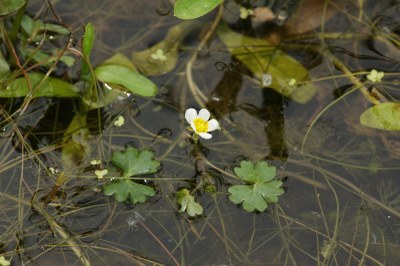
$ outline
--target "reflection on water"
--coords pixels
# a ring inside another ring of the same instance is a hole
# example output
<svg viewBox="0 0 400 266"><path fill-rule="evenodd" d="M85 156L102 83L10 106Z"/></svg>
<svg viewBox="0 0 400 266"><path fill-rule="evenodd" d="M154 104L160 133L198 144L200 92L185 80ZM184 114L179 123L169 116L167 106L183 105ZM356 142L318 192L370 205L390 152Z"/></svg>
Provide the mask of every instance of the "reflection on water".
<svg viewBox="0 0 400 266"><path fill-rule="evenodd" d="M252 66L247 65L242 56L230 51L216 32L197 50L218 13L214 12L185 27L177 27L173 37L163 44L165 60L152 60L149 65L168 62L162 73L148 69L152 80L160 87L160 93L152 100L131 96L104 107L87 112L87 125L81 143L90 149L90 156L77 167L76 173L58 188L50 204L44 210L39 203L54 186L57 175L46 170L50 167L62 168L61 146L65 145L64 134L79 108L77 100L36 98L23 115L11 121L7 116L21 107L21 100L1 100L0 201L2 207L0 251L15 264L75 264L158 265L251 265L282 264L397 265L399 234L398 160L400 152L398 134L367 128L359 124L359 117L371 104L354 86L350 73L364 84L366 74L373 68L387 73L382 83L365 83L367 91L378 90L390 100L398 99L398 46L399 20L396 12L400 7L392 1L331 1L327 5L324 1L225 1L219 28L225 23L236 32L268 42L273 52L266 55L256 47L245 48L256 65L260 56L269 64L258 66L264 70L264 85L260 84ZM175 18L169 1L94 1L59 1L54 4L59 15L75 32L78 50L83 25L90 21L95 27L96 39L92 55L94 66L120 51L133 60L138 51L154 48L158 59L162 57L157 44L169 36L168 30L182 22ZM97 180L90 159L100 159L104 168L117 172L109 162L112 152L122 150L126 145L151 149L163 165L155 176L147 176L145 181L158 192L146 202L134 206L128 202L120 203L102 193L102 186L108 180ZM279 169L278 177L284 181L285 194L265 212L248 213L228 200L227 186L238 183L231 171L242 159L265 160ZM211 140L201 140L202 162L196 161L193 143L187 136L184 112L188 107L207 107L220 122L222 130L215 133ZM204 209L203 215L193 218L179 212L175 192L182 187L190 189ZM276 89L264 88L274 84L281 77L287 78L286 84L279 83L279 88L309 86L316 87L316 93L307 103L300 103ZM280 52L295 59L309 74L302 80L291 81L290 66L284 65L285 73L271 74L280 65L271 59ZM255 21L239 18L239 2L248 8L261 7L280 12L280 20ZM54 19L40 1L30 1L28 7L30 14ZM75 81L79 71L73 67L59 75ZM125 119L123 127L115 127L114 122L121 114ZM206 184L217 189L216 193L207 193Z"/></svg>

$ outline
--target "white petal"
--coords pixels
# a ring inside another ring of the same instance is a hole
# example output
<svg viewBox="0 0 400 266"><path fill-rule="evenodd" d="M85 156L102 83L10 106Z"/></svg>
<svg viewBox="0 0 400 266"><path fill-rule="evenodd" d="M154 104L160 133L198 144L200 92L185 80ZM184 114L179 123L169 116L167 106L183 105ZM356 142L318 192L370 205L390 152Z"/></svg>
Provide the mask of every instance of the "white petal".
<svg viewBox="0 0 400 266"><path fill-rule="evenodd" d="M212 135L208 133L197 133L199 136L205 139L211 139Z"/></svg>
<svg viewBox="0 0 400 266"><path fill-rule="evenodd" d="M198 116L200 118L204 120L204 121L208 121L210 117L210 114L208 110L203 108L203 109L200 110Z"/></svg>
<svg viewBox="0 0 400 266"><path fill-rule="evenodd" d="M212 119L208 121L208 130L206 131L210 132L216 130L220 128L218 121L216 119Z"/></svg>
<svg viewBox="0 0 400 266"><path fill-rule="evenodd" d="M190 125L195 133L198 133L193 121L190 123Z"/></svg>
<svg viewBox="0 0 400 266"><path fill-rule="evenodd" d="M197 112L194 108L190 108L186 110L185 114L185 118L188 123L191 124L193 121L197 116Z"/></svg>

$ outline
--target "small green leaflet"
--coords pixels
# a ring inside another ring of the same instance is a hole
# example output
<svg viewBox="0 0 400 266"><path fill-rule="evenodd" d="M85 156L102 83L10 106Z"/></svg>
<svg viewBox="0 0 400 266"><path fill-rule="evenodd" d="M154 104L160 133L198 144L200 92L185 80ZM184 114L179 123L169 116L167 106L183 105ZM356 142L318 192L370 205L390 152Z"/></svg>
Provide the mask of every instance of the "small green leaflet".
<svg viewBox="0 0 400 266"><path fill-rule="evenodd" d="M276 168L273 166L269 166L266 161L258 162L254 165L249 161L242 161L239 167L234 167L234 172L239 178L248 183L247 185L237 185L231 186L228 190L230 194L229 198L233 203L238 204L243 203L242 206L246 211L251 212L256 210L263 211L268 207L268 203L277 203L278 197L285 191L281 188L282 182L278 180L273 180L276 175Z"/></svg>
<svg viewBox="0 0 400 266"><path fill-rule="evenodd" d="M174 7L174 15L177 17L181 19L194 19L202 16L210 12L216 7L224 1L222 0L177 0Z"/></svg>
<svg viewBox="0 0 400 266"><path fill-rule="evenodd" d="M148 196L154 196L155 192L153 188L149 186L140 184L132 181L129 179L125 179L123 180L115 181L108 184L104 186L104 194L108 196L115 194L114 196L117 201L122 202L128 199L128 195L130 201L134 204L141 202L141 203L146 201Z"/></svg>
<svg viewBox="0 0 400 266"><path fill-rule="evenodd" d="M116 166L122 170L122 176L120 180L114 181L104 186L104 194L109 196L114 195L115 199L120 202L124 201L128 199L134 204L146 201L147 197L156 195L153 188L147 185L140 184L131 180L130 177L140 175L155 173L160 165L160 162L154 159L154 153L145 149L141 151L132 147L128 147L122 152L114 152L110 161Z"/></svg>
<svg viewBox="0 0 400 266"><path fill-rule="evenodd" d="M132 176L155 173L157 172L157 168L160 166L160 162L154 159L154 153L150 151L146 150L140 151L137 149L132 147L128 147L122 152L114 152L111 159L112 163L123 171L123 177L128 178Z"/></svg>
<svg viewBox="0 0 400 266"><path fill-rule="evenodd" d="M181 213L185 211L187 211L188 215L192 217L197 216L195 215L200 215L203 213L203 209L201 205L199 203L195 202L195 197L191 195L189 190L185 188L179 190L176 194L177 198L177 202L181 207L179 211Z"/></svg>
<svg viewBox="0 0 400 266"><path fill-rule="evenodd" d="M400 131L400 103L390 102L385 102L376 105L370 108L363 112L360 118L361 124L368 127L390 131Z"/></svg>

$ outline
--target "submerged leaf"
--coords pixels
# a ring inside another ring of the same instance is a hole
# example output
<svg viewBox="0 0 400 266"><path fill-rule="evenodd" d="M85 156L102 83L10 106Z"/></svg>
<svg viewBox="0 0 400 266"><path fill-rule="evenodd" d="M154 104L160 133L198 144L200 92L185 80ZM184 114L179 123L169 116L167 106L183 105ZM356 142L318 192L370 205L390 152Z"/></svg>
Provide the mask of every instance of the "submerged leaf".
<svg viewBox="0 0 400 266"><path fill-rule="evenodd" d="M157 172L157 168L160 166L160 162L154 159L154 153L150 151L146 150L141 151L135 148L131 147L127 147L124 152L114 152L111 159L112 163L123 171L123 177L128 177L140 175L145 174L149 174Z"/></svg>
<svg viewBox="0 0 400 266"><path fill-rule="evenodd" d="M311 84L307 84L295 86L290 86L289 81L293 79L300 81L305 81L308 77L308 70L293 58L269 43L263 39L258 39L242 35L231 30L225 26L218 31L218 35L227 47L229 51L249 69L258 80L261 86L269 87L299 103L304 103L310 100L314 95L316 90ZM272 79L268 84L264 82L267 73Z"/></svg>
<svg viewBox="0 0 400 266"><path fill-rule="evenodd" d="M108 184L104 186L104 194L108 196L114 195L115 199L120 202L127 200L128 196L130 201L134 204L141 202L145 202L149 196L154 196L155 192L153 188L149 186L140 184L133 181L129 179L125 179L123 180L115 181Z"/></svg>
<svg viewBox="0 0 400 266"><path fill-rule="evenodd" d="M222 0L177 0L174 7L174 15L177 17L181 19L192 19L197 18L206 14L210 12L216 7L224 1Z"/></svg>
<svg viewBox="0 0 400 266"><path fill-rule="evenodd" d="M185 188L183 188L176 193L177 198L177 202L181 207L179 211L179 212L183 213L181 212L187 211L188 215L192 217L197 216L195 215L200 215L203 213L203 209L201 205L199 203L195 202L195 197L191 195L189 190Z"/></svg>
<svg viewBox="0 0 400 266"><path fill-rule="evenodd" d="M278 180L272 180L276 174L276 167L270 166L265 162L257 162L255 166L251 161L242 161L239 167L234 168L234 173L243 180L251 184L247 185L237 185L231 186L228 190L230 194L229 198L233 203L238 204L243 203L243 208L247 211L251 212L255 210L263 211L268 207L268 203L274 203L278 201L278 197L285 191L281 188L282 182Z"/></svg>
<svg viewBox="0 0 400 266"><path fill-rule="evenodd" d="M140 74L127 67L122 65L112 64L104 64L106 65L101 65L95 68L94 72L97 79L104 83L108 83L120 85L129 92L142 96L146 97L150 97L154 96L158 93L158 89L156 85L152 81Z"/></svg>
<svg viewBox="0 0 400 266"><path fill-rule="evenodd" d="M80 93L78 89L73 85L57 78L47 77L43 74L39 73L29 73L28 76L30 80L30 84L32 88L32 97L80 97ZM21 77L14 80L6 87L0 88L0 97L4 98L23 97L27 96L30 92L30 88L28 83L25 77Z"/></svg>
<svg viewBox="0 0 400 266"><path fill-rule="evenodd" d="M370 108L363 112L360 118L361 124L368 127L390 131L400 131L400 103L389 102L385 102L376 105Z"/></svg>
<svg viewBox="0 0 400 266"><path fill-rule="evenodd" d="M177 63L178 59L178 48L180 43L191 30L200 23L191 21L178 24L169 29L167 34L162 41L147 49L139 52L132 52L132 59L135 64L144 75L159 75L167 73L174 69Z"/></svg>
<svg viewBox="0 0 400 266"><path fill-rule="evenodd" d="M87 127L86 115L79 113L75 115L64 134L64 143L62 147L61 157L64 171L68 174L76 173L79 168L88 157L91 151L91 146L88 141L89 135L89 130Z"/></svg>

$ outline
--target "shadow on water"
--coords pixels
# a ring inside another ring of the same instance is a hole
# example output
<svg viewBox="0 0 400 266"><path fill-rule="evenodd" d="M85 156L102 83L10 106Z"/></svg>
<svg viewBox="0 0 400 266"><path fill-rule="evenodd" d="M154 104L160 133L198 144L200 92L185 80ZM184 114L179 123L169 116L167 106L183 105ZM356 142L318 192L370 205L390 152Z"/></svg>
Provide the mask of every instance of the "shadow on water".
<svg viewBox="0 0 400 266"><path fill-rule="evenodd" d="M10 118L24 103L19 99L2 99L0 125L0 205L2 210L0 233L0 252L15 265L29 264L44 265L64 264L109 265L269 265L397 265L399 261L400 207L398 172L400 152L398 133L368 128L360 124L359 117L371 104L355 87L349 72L373 93L377 88L388 100L398 101L399 39L400 22L398 16L400 5L394 1L333 1L325 6L323 1L226 1L217 31L225 24L238 33L267 41L274 52L265 61L272 65L260 66L267 73L275 66L272 57L281 52L306 68L307 77L290 86L305 87L310 84L317 89L310 99L300 102L269 84L262 84L252 66L240 59L241 54L230 51L215 31L202 46L212 23L218 16L217 11L199 19L200 23L191 25L178 44L168 44L172 52L176 50L177 64L170 68L163 66L156 69L150 65L145 71L164 72L148 76L158 85L160 92L155 98L143 98L130 95L108 105L85 113L86 124L73 128L69 126L79 112L79 99L35 98L20 118ZM173 8L169 1L91 1L58 1L54 5L59 15L74 31L78 49L83 27L89 20L94 25L96 37L92 58L94 66L118 52L134 58L134 52L145 50L167 38L169 29L183 22L173 17ZM136 179L155 188L156 193L144 203L117 202L114 198L103 195L102 188L109 178L97 179L95 171L106 167L112 174L119 171L109 162L113 152L128 146L152 150L161 163L158 173ZM254 162L264 160L278 168L277 177L284 182L284 191L277 204L270 204L265 212L249 212L229 201L228 187L239 183L232 171L244 158ZM197 150L187 130L183 112L190 107L206 107L220 123L222 130L214 132L211 140L201 140ZM182 188L188 188L205 210L200 216L189 217L186 212L180 213L175 193ZM76 164L73 174L60 181L63 162L62 150L72 138L82 151L73 158ZM239 19L240 2L248 8L265 7L279 15L273 19ZM57 21L40 1L30 1L27 9L30 15ZM383 82L374 84L366 82L366 76L373 68L386 72ZM58 75L78 82L79 68L63 68ZM278 74L291 81L290 65L284 67L288 72ZM126 119L122 127L114 126L120 114ZM92 159L100 159L100 166L91 164Z"/></svg>

